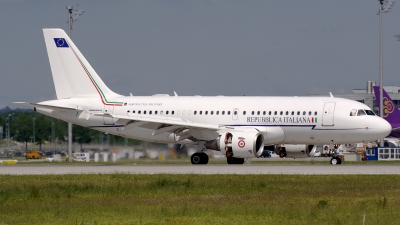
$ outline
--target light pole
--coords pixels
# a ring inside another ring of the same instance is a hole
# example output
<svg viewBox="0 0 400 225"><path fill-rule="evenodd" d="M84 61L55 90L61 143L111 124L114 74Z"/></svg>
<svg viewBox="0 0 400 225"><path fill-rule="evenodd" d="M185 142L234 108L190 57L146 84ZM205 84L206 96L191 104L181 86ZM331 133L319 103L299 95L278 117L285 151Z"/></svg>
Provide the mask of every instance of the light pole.
<svg viewBox="0 0 400 225"><path fill-rule="evenodd" d="M33 143L35 143L35 122L36 118L33 118Z"/></svg>
<svg viewBox="0 0 400 225"><path fill-rule="evenodd" d="M11 148L10 147L11 136L10 133L10 127L11 121L13 117L14 113L11 113L11 115L10 113L6 119L6 124L7 128L6 133L7 149Z"/></svg>
<svg viewBox="0 0 400 225"><path fill-rule="evenodd" d="M77 21L78 17L81 15L83 15L84 11L79 9L79 5L77 5L77 9L73 10L73 6L66 6L66 8L68 11L68 34L71 39L71 31L74 27L73 28L73 23Z"/></svg>
<svg viewBox="0 0 400 225"><path fill-rule="evenodd" d="M51 137L52 143L53 152L55 155L55 132L54 123L53 121L51 125L52 131Z"/></svg>
<svg viewBox="0 0 400 225"><path fill-rule="evenodd" d="M9 122L9 117L7 117L6 120L6 137L7 145L7 149L9 149L9 128L10 130L9 126L10 120Z"/></svg>
<svg viewBox="0 0 400 225"><path fill-rule="evenodd" d="M78 17L84 13L84 11L83 10L79 10L79 5L77 5L77 9L75 10L73 10L73 6L66 6L66 8L68 11L68 34L71 39L71 31L73 28L73 22L75 22L78 18ZM68 122L68 154L71 156L72 154L72 123L70 122ZM69 157L69 162L72 162L72 158L73 157Z"/></svg>
<svg viewBox="0 0 400 225"><path fill-rule="evenodd" d="M379 17L379 31L380 35L379 39L380 59L380 64L379 68L380 68L379 72L380 76L380 97L379 101L380 107L379 105L380 111L380 115L383 119L383 46L382 41L383 43L382 36L382 13L387 13L392 6L394 2L394 0L378 0L379 2L379 13L378 11ZM380 147L384 147L384 140L383 137L380 141Z"/></svg>

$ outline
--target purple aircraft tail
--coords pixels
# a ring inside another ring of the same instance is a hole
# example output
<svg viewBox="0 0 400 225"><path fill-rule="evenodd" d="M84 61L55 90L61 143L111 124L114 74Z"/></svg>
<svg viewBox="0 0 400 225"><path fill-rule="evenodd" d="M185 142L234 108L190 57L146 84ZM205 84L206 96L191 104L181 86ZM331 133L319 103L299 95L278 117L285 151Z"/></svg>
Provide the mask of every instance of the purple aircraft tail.
<svg viewBox="0 0 400 225"><path fill-rule="evenodd" d="M388 95L384 89L383 90L383 118L384 118L392 125L392 129L395 130L400 127L400 111L397 107L393 102L389 95ZM377 104L379 109L380 105L380 87L378 86L373 86L374 90Z"/></svg>

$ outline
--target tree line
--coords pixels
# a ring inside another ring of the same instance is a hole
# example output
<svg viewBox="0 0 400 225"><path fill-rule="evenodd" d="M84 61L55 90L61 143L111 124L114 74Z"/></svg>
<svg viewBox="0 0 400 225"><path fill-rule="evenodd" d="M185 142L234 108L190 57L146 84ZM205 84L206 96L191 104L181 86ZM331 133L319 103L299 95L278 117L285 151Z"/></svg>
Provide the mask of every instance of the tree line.
<svg viewBox="0 0 400 225"><path fill-rule="evenodd" d="M67 141L68 133L68 126L67 122L46 116L47 115L40 114L32 110L28 110L20 109L12 110L8 108L8 110L0 110L0 126L3 126L3 139L5 139L7 135L6 133L7 129L7 123L9 123L10 135L11 140L25 143L25 147L30 142L35 141L36 144L40 145L47 141L52 142L52 131L54 128L54 140L58 143ZM73 142L76 142L82 145L83 144L91 143L96 144L102 142L103 132L98 131L73 124ZM125 139L126 138L109 134L109 140L111 145L125 145ZM141 141L129 139L127 144L138 144Z"/></svg>

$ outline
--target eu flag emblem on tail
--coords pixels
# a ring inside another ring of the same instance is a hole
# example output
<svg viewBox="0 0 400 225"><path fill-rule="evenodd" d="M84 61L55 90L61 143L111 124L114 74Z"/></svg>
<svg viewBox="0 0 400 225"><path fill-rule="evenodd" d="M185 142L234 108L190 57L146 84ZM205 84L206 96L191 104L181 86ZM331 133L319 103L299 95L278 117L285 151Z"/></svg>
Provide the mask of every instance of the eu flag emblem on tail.
<svg viewBox="0 0 400 225"><path fill-rule="evenodd" d="M69 46L65 39L63 38L54 38L55 43L57 47L69 47Z"/></svg>

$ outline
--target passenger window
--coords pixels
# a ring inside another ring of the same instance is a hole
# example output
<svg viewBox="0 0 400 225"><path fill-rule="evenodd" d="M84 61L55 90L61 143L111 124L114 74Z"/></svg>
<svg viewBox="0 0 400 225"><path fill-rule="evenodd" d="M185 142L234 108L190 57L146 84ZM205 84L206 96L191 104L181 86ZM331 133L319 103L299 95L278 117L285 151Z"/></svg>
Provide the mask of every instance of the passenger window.
<svg viewBox="0 0 400 225"><path fill-rule="evenodd" d="M356 116L357 112L357 111L358 110L355 109L351 110L350 115L351 116Z"/></svg>
<svg viewBox="0 0 400 225"><path fill-rule="evenodd" d="M263 111L263 115L266 115L266 111Z"/></svg>
<svg viewBox="0 0 400 225"><path fill-rule="evenodd" d="M280 115L283 115L283 111L280 111Z"/></svg>
<svg viewBox="0 0 400 225"><path fill-rule="evenodd" d="M158 112L159 111L155 111L156 116Z"/></svg>
<svg viewBox="0 0 400 225"><path fill-rule="evenodd" d="M222 115L225 115L225 111L222 111Z"/></svg>
<svg viewBox="0 0 400 225"><path fill-rule="evenodd" d="M166 115L170 114L169 113L169 111L166 111Z"/></svg>
<svg viewBox="0 0 400 225"><path fill-rule="evenodd" d="M276 112L275 110L274 115L277 115L277 111Z"/></svg>
<svg viewBox="0 0 400 225"><path fill-rule="evenodd" d="M237 115L237 111L234 111L234 115Z"/></svg>
<svg viewBox="0 0 400 225"><path fill-rule="evenodd" d="M216 111L216 115L219 115L219 111Z"/></svg>
<svg viewBox="0 0 400 225"><path fill-rule="evenodd" d="M229 111L226 113L229 115L232 113Z"/></svg>
<svg viewBox="0 0 400 225"><path fill-rule="evenodd" d="M205 115L208 115L208 111L205 111Z"/></svg>
<svg viewBox="0 0 400 225"><path fill-rule="evenodd" d="M363 111L365 110L359 109L357 113L357 116L362 116L367 114Z"/></svg>
<svg viewBox="0 0 400 225"><path fill-rule="evenodd" d="M161 109L160 114L161 115L163 115L163 111Z"/></svg>
<svg viewBox="0 0 400 225"><path fill-rule="evenodd" d="M174 115L174 111L171 111L171 115Z"/></svg>
<svg viewBox="0 0 400 225"><path fill-rule="evenodd" d="M269 111L269 115L273 114L271 113L273 112Z"/></svg>
<svg viewBox="0 0 400 225"><path fill-rule="evenodd" d="M135 110L133 110L132 113L135 113Z"/></svg>
<svg viewBox="0 0 400 225"><path fill-rule="evenodd" d="M138 114L141 114L141 110L140 111L139 109Z"/></svg>
<svg viewBox="0 0 400 225"><path fill-rule="evenodd" d="M246 115L246 111L243 111L243 115Z"/></svg>
<svg viewBox="0 0 400 225"><path fill-rule="evenodd" d="M197 111L194 111L194 115L197 115Z"/></svg>
<svg viewBox="0 0 400 225"><path fill-rule="evenodd" d="M202 115L202 111L201 110L199 114Z"/></svg>
<svg viewBox="0 0 400 225"><path fill-rule="evenodd" d="M259 112L258 110L257 115L260 115L260 111Z"/></svg>
<svg viewBox="0 0 400 225"><path fill-rule="evenodd" d="M312 114L312 112L310 110L309 113L310 117Z"/></svg>
<svg viewBox="0 0 400 225"><path fill-rule="evenodd" d="M213 115L213 111L212 110L210 114Z"/></svg>
<svg viewBox="0 0 400 225"><path fill-rule="evenodd" d="M130 113L130 110L126 111L129 113Z"/></svg>
<svg viewBox="0 0 400 225"><path fill-rule="evenodd" d="M306 115L306 111L303 111L303 115Z"/></svg>
<svg viewBox="0 0 400 225"><path fill-rule="evenodd" d="M294 115L294 111L293 112L292 110L291 115Z"/></svg>
<svg viewBox="0 0 400 225"><path fill-rule="evenodd" d="M299 112L298 110L297 115L300 115L300 111Z"/></svg>
<svg viewBox="0 0 400 225"><path fill-rule="evenodd" d="M150 116L152 113L152 111L149 111Z"/></svg>
<svg viewBox="0 0 400 225"><path fill-rule="evenodd" d="M290 112L286 111L286 115L289 115L289 113Z"/></svg>
<svg viewBox="0 0 400 225"><path fill-rule="evenodd" d="M316 112L315 110L314 115L317 115L317 111Z"/></svg>

